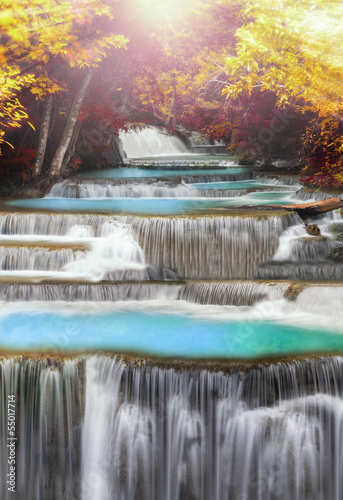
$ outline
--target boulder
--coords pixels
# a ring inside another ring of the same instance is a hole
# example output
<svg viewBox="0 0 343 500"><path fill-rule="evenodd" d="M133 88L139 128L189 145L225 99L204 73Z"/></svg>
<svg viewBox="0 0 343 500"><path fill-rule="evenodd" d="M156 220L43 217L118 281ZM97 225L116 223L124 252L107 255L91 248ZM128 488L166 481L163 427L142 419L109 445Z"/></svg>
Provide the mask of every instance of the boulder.
<svg viewBox="0 0 343 500"><path fill-rule="evenodd" d="M321 233L319 227L315 224L310 224L306 225L306 232L311 236L319 236Z"/></svg>

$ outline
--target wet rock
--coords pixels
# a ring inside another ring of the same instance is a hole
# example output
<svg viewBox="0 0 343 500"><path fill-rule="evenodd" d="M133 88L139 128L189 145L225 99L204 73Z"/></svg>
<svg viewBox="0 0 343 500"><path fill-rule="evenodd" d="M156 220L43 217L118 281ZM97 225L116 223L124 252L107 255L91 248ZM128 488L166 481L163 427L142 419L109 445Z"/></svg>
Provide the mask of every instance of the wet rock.
<svg viewBox="0 0 343 500"><path fill-rule="evenodd" d="M297 298L300 292L304 290L305 287L304 284L291 284L286 291L284 295L284 297L291 301L295 301Z"/></svg>
<svg viewBox="0 0 343 500"><path fill-rule="evenodd" d="M310 224L306 226L306 230L309 235L314 236L319 236L321 234L320 229L316 224Z"/></svg>

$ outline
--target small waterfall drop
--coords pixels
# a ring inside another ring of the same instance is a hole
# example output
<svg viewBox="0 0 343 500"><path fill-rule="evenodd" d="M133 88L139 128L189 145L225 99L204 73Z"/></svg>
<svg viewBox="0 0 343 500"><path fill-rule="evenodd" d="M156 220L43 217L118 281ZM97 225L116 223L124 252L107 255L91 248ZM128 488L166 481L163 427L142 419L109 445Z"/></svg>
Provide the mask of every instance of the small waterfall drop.
<svg viewBox="0 0 343 500"><path fill-rule="evenodd" d="M138 158L147 156L166 155L177 155L181 153L186 153L189 151L186 145L177 137L168 134L166 130L151 126L147 126L138 131L120 132L119 136L122 142L124 151L129 158Z"/></svg>
<svg viewBox="0 0 343 500"><path fill-rule="evenodd" d="M174 198L195 197L200 196L198 190L182 184L172 186L170 183L161 181L154 183L134 183L130 184L94 183L76 183L69 180L65 180L60 183L55 184L48 195L48 197L75 198L163 198Z"/></svg>
<svg viewBox="0 0 343 500"><path fill-rule="evenodd" d="M7 247L6 247L0 247L0 270L8 271L17 270L46 270L59 271L67 264L74 261L81 252L75 252L71 249L63 249L53 250L46 248Z"/></svg>
<svg viewBox="0 0 343 500"><path fill-rule="evenodd" d="M234 305L238 306L243 305L251 305L259 301L267 299L276 300L282 297L290 284L280 283L262 283L245 281L235 282L230 282L211 282L204 282L200 283L194 282L187 283L179 288L179 299L202 304Z"/></svg>
<svg viewBox="0 0 343 500"><path fill-rule="evenodd" d="M27 240L25 236L28 231L31 237L35 232L36 227L38 232L63 231L61 236L65 236L70 242L71 248L79 242L87 241L87 249L82 251L58 247L63 242L56 233L50 242L51 246L57 246L57 249L30 246L24 247L12 247L0 246L0 275L9 277L18 275L18 271L49 271L52 278L98 281L104 278L110 273L119 273L120 277L124 271L136 271L145 273L146 267L144 252L132 234L131 227L108 218L99 220L103 223L101 228L103 232L102 237L93 237L99 230L96 224L85 224L86 220L98 222L98 218L84 219L80 217L71 217L70 224L62 224L67 220L63 216L54 221L54 216L49 216L52 220L52 225L48 222L41 227L38 221L47 219L39 217L37 223L29 218L24 220L28 222L27 226L23 224L9 230L19 231L18 240L25 244L32 244L32 240ZM20 237L20 231L23 231L24 237ZM41 276L48 276L44 272ZM62 225L55 224L59 221Z"/></svg>
<svg viewBox="0 0 343 500"><path fill-rule="evenodd" d="M0 300L13 302L20 301L93 301L101 302L106 301L166 300L175 301L179 300L201 304L226 305L250 305L262 300L276 300L282 298L289 287L289 283L276 282L264 283L249 281L211 282L194 282L175 284L173 282L160 284L150 283L124 283L78 284L22 284L0 285Z"/></svg>
<svg viewBox="0 0 343 500"><path fill-rule="evenodd" d="M311 236L307 233L305 223L297 224L286 229L284 233L280 236L279 245L271 261L261 264L255 278L262 279L323 280L338 280L343 279L343 264L335 262L329 259L329 255L335 244L333 240L332 227L333 222L339 223L340 219L339 214L328 214L306 222L309 224L317 224L320 233L316 236Z"/></svg>
<svg viewBox="0 0 343 500"><path fill-rule="evenodd" d="M293 197L299 200L305 201L316 200L314 201L325 200L333 197L336 195L332 194L326 193L322 191L307 189L309 188L303 188L298 190L294 193Z"/></svg>
<svg viewBox="0 0 343 500"><path fill-rule="evenodd" d="M65 180L53 186L46 198L75 198L79 199L84 198L100 199L105 198L199 198L197 197L226 198L235 197L244 195L250 192L246 189L199 189L186 184L181 178L181 183L174 185L167 181L131 183L122 183L104 182L100 183L80 182Z"/></svg>
<svg viewBox="0 0 343 500"><path fill-rule="evenodd" d="M73 261L66 264L63 268L65 272L78 276L87 277L92 281L97 281L102 279L110 272L116 271L137 270L144 270L146 267L144 253L132 234L129 226L122 224L113 223L111 224L107 223L106 230L106 237L94 240L90 251L83 254ZM78 226L76 226L76 235L79 234Z"/></svg>

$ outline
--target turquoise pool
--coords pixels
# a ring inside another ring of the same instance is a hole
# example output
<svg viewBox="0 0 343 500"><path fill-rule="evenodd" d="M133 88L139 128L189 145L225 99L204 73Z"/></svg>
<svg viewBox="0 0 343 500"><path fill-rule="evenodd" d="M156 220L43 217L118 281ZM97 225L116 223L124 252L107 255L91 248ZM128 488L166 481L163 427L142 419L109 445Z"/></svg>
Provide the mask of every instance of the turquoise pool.
<svg viewBox="0 0 343 500"><path fill-rule="evenodd" d="M247 205L282 205L290 202L291 194L286 192L278 195L270 197L266 194L264 198L256 198L248 196L244 197L224 198L140 198L103 198L99 199L87 198L82 199L74 198L44 198L12 200L5 203L7 208L33 209L41 211L58 212L62 211L69 212L112 213L126 213L146 215L181 215L201 213L212 209L221 208L232 208ZM291 200L292 204L296 201Z"/></svg>
<svg viewBox="0 0 343 500"><path fill-rule="evenodd" d="M38 309L14 312L0 316L0 348L16 350L81 351L106 350L164 357L189 358L244 359L295 354L304 354L332 352L343 352L343 334L324 331L319 328L294 326L271 321L244 321L231 318L216 321L179 314L169 314L165 312L148 312L132 310L107 310L95 313L85 309L82 313L74 311L70 313Z"/></svg>
<svg viewBox="0 0 343 500"><path fill-rule="evenodd" d="M81 173L76 177L81 178L139 178L160 178L185 176L208 175L242 174L250 172L252 168L246 167L235 167L233 166L217 168L186 168L182 169L172 167L169 169L163 166L157 166L150 168L126 167L102 170L97 170Z"/></svg>

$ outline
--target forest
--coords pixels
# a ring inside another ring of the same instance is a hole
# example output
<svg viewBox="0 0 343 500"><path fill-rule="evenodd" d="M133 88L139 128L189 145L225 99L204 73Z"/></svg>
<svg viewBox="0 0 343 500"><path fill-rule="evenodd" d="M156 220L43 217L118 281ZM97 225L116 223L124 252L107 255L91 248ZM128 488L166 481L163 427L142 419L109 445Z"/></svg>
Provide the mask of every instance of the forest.
<svg viewBox="0 0 343 500"><path fill-rule="evenodd" d="M343 0L0 0L0 473L0 500L343 500Z"/></svg>
<svg viewBox="0 0 343 500"><path fill-rule="evenodd" d="M200 136L226 145L229 153L245 163L262 161L266 170L273 170L273 158L289 158L300 168L304 185L340 187L343 181L343 106L341 50L343 45L343 30L340 21L343 8L339 0L260 0L189 0L185 1L155 0L5 0L0 2L1 46L0 157L1 194L7 196L26 185L47 186L85 166L106 168L123 160L116 138L120 132L151 124L164 126L168 132L184 139L192 132L198 132Z"/></svg>

